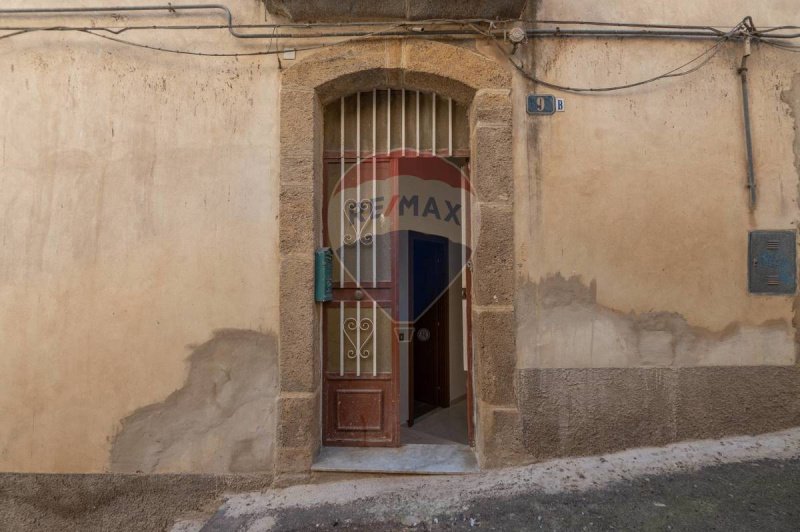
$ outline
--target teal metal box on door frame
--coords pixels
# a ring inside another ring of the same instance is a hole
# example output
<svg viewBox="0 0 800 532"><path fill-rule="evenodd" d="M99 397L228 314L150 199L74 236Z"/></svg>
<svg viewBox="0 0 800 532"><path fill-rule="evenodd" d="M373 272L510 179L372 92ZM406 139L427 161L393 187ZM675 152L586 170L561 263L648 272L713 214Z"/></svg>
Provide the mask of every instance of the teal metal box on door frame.
<svg viewBox="0 0 800 532"><path fill-rule="evenodd" d="M319 302L332 301L332 266L333 258L331 248L320 248L315 251L315 301Z"/></svg>

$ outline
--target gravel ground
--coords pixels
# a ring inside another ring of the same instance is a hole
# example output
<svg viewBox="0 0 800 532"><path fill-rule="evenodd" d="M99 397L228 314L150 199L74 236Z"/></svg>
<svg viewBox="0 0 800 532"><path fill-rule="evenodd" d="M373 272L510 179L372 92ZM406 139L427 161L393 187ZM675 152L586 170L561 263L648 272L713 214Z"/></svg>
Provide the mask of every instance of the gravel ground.
<svg viewBox="0 0 800 532"><path fill-rule="evenodd" d="M515 531L540 530L656 530L793 531L800 530L800 459L786 461L768 460L708 467L692 473L653 476L627 482L619 482L603 488L576 493L548 494L524 494L467 501L455 511L445 512L420 522L411 515L394 522L374 522L363 510L375 501L364 500L344 505L327 505L288 512L279 515L273 524L275 530L340 530L377 531L407 529L430 530L492 530Z"/></svg>
<svg viewBox="0 0 800 532"><path fill-rule="evenodd" d="M207 519L222 502L225 493L265 489L271 485L271 476L155 475L133 475L97 474L73 475L0 473L0 532L110 532L129 531L144 532L170 530L178 518Z"/></svg>
<svg viewBox="0 0 800 532"><path fill-rule="evenodd" d="M800 428L778 433L672 444L664 447L633 449L601 456L562 459L462 476L389 476L335 481L231 496L210 519L194 530L213 531L259 532L265 530L360 530L373 532L409 528L421 530L749 530L800 530Z"/></svg>
<svg viewBox="0 0 800 532"><path fill-rule="evenodd" d="M800 530L800 428L777 433L675 444L659 448L634 449L601 456L563 459L463 476L320 476L311 484L271 489L268 476L148 475L46 475L0 474L0 531L109 531L240 532L328 530L506 530Z"/></svg>

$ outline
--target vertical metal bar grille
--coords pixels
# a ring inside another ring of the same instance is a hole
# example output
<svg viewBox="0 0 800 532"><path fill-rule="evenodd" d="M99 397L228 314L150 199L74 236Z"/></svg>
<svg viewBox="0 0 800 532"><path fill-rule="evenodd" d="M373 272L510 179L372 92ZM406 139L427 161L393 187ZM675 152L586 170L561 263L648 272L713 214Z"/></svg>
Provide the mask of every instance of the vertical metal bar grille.
<svg viewBox="0 0 800 532"><path fill-rule="evenodd" d="M466 185L464 177L462 173L460 190L461 196L462 213L461 234L461 264L466 266L467 250L467 246L471 247L471 243L467 242L467 216L471 216L471 211L465 203L468 199L465 189ZM462 298L462 354L464 371L468 371L468 347L467 324L467 298L466 300L467 282L466 271L462 270L461 276Z"/></svg>
<svg viewBox="0 0 800 532"><path fill-rule="evenodd" d="M448 156L453 156L453 132L452 109L452 98L448 98Z"/></svg>
<svg viewBox="0 0 800 532"><path fill-rule="evenodd" d="M402 88L401 95L402 106L401 113L401 152L404 157L406 154L406 90Z"/></svg>
<svg viewBox="0 0 800 532"><path fill-rule="evenodd" d="M355 331L356 335L355 348L356 376L361 376L361 356L362 352L361 345L361 302L357 300L356 305L356 314Z"/></svg>
<svg viewBox="0 0 800 532"><path fill-rule="evenodd" d="M403 89L375 89L341 98L336 102L340 112L333 112L328 116L337 116L343 122L336 128L326 128L326 130L339 136L333 144L325 143L326 157L338 157L357 158L353 151L359 152L362 160L370 157L369 138L356 138L357 129L363 132L370 131L373 142L372 153L390 154L393 147L399 147L398 154L402 156L410 155L409 150L426 155L459 156L468 156L468 125L463 108L451 98L446 98L434 93ZM372 98L372 113L364 99Z"/></svg>
<svg viewBox="0 0 800 532"><path fill-rule="evenodd" d="M373 237L371 242L372 252L372 273L373 287L377 287L377 234L375 204L377 196L377 95L377 90L373 90L372 127L372 145L373 149L372 164L373 173L372 178L372 197L370 201L369 218L367 222L371 227Z"/></svg>
<svg viewBox="0 0 800 532"><path fill-rule="evenodd" d="M340 184L339 188L340 200L340 238L339 242L340 258L340 287L344 287L345 279L345 271L344 218L345 202L343 181L345 174L345 101L343 96L340 101ZM344 344L344 338L345 334L344 325L344 313L345 309L343 300L340 302L339 347L340 376L344 376L344 363L345 359Z"/></svg>
<svg viewBox="0 0 800 532"><path fill-rule="evenodd" d="M416 156L419 156L420 148L420 91L416 91L416 116L415 120L416 132L415 139L416 137Z"/></svg>
<svg viewBox="0 0 800 532"><path fill-rule="evenodd" d="M344 324L345 320L345 305L344 301L340 301L339 316L340 317L339 324L339 356L340 376L344 376L345 364L345 326Z"/></svg>
<svg viewBox="0 0 800 532"><path fill-rule="evenodd" d="M432 121L431 119L432 127L432 134L431 147L432 155L436 155L436 126L437 120L436 99L436 95L434 92L432 95Z"/></svg>
<svg viewBox="0 0 800 532"><path fill-rule="evenodd" d="M361 233L361 93L359 92L356 99L356 202L355 206L356 232L357 236L355 240L356 250L356 286L360 288L361 282L361 241L360 237ZM355 349L356 375L360 377L361 345L361 302L356 300L356 336Z"/></svg>
<svg viewBox="0 0 800 532"><path fill-rule="evenodd" d="M391 89L387 89L387 137L386 152L387 154L392 151L391 146L391 108L392 110L391 101Z"/></svg>
<svg viewBox="0 0 800 532"><path fill-rule="evenodd" d="M336 116L336 106L340 123L325 130L339 135L338 143L325 144L326 156L340 161L339 186L335 189L339 196L339 288L354 282L357 289L364 285L378 288L379 260L390 260L380 255L377 243L378 225L374 204L378 195L378 160L392 153L393 139L402 156L428 155L468 156L466 122L459 107L448 97L444 110L442 98L433 93L402 89L373 89L334 101L330 116ZM370 375L370 356L372 376L377 376L379 340L378 327L379 303L356 300L339 302L339 374L343 376L353 372L360 377ZM464 216L469 212L464 204L469 198L462 187L462 201ZM372 173L365 169L362 182L362 163L372 162ZM371 131L371 155L368 138L362 138L362 131ZM382 131L384 116L380 106L386 104L385 135ZM372 97L372 112L362 98ZM464 338L464 364L468 360ZM467 236L462 223L462 241ZM462 260L466 259L466 249L462 249ZM362 250L362 246L372 246L371 250ZM379 143L385 139L385 150ZM353 175L348 177L348 164ZM461 310L466 313L466 304Z"/></svg>
<svg viewBox="0 0 800 532"><path fill-rule="evenodd" d="M340 260L340 287L344 287L345 279L345 249L344 242L345 220L345 202L343 181L345 173L345 99L343 96L340 101L340 185L339 189L340 199L340 218L339 222L340 228L340 238L339 242Z"/></svg>
<svg viewBox="0 0 800 532"><path fill-rule="evenodd" d="M356 104L356 183L355 190L356 194L355 215L355 224L356 236L355 240L356 252L356 284L360 286L361 280L361 244L360 240L361 230L361 93L357 93Z"/></svg>

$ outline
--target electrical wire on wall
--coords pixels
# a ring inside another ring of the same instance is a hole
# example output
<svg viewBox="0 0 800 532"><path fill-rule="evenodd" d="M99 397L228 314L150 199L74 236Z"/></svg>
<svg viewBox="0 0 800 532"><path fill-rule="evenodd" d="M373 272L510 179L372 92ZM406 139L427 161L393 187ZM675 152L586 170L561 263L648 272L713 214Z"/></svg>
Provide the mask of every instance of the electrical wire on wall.
<svg viewBox="0 0 800 532"><path fill-rule="evenodd" d="M800 52L800 45L794 45L786 43L781 42L777 42L767 39L759 39L758 43L759 42L768 46L775 48L792 52Z"/></svg>
<svg viewBox="0 0 800 532"><path fill-rule="evenodd" d="M732 28L724 30L716 26L700 25L650 24L631 22L611 22L568 20L540 20L436 19L396 22L356 22L265 24L236 24L229 8L222 4L170 5L0 9L0 20L17 16L62 16L66 15L109 16L163 12L178 17L182 12L205 17L210 12L222 13L226 24L77 26L28 27L4 26L0 30L10 32L0 36L0 40L36 32L77 32L123 45L165 53L209 57L233 57L280 55L283 50L271 48L280 39L313 39L327 41L293 48L297 51L327 48L359 40L390 37L436 38L483 37L493 42L518 72L531 81L546 87L567 92L588 94L624 90L671 78L685 76L701 69L718 54L726 42L748 38L776 48L793 52L800 52L800 46L785 41L800 38L800 33L781 33L787 30L798 30L799 26L785 25L766 28L757 31L750 17L746 17ZM712 39L712 45L696 56L668 71L650 78L620 85L600 87L577 87L538 78L515 57L516 44L510 53L502 45L508 37L509 25L549 24L556 27L523 30L525 38L614 38L618 37ZM211 52L163 47L122 38L120 34L140 30L164 31L215 30L225 29L236 39L266 39L269 43L268 49L249 52ZM369 31L353 29L368 26ZM332 31L328 28L344 29L348 31ZM567 28L579 25L582 29ZM325 27L325 32L315 31Z"/></svg>
<svg viewBox="0 0 800 532"><path fill-rule="evenodd" d="M578 94L597 94L629 89L665 80L689 75L709 64L730 40L744 41L745 51L738 72L741 79L748 172L748 186L751 210L755 208L756 187L748 102L747 60L753 41L781 50L800 53L800 46L791 41L800 38L800 33L785 33L800 27L790 25L774 26L757 30L751 17L745 17L730 29L723 30L716 26L655 24L620 22L532 20L442 19L408 22L363 22L316 24L236 24L229 8L221 4L116 6L69 8L34 8L0 9L0 20L18 16L57 16L72 15L118 17L128 14L166 13L170 16L186 13L208 16L209 12L222 13L226 24L202 25L146 25L22 27L7 26L0 29L8 32L0 36L0 40L23 36L35 32L77 32L123 45L165 53L210 57L273 56L284 51L272 47L280 39L316 39L316 43L294 49L300 51L332 47L357 40L392 37L433 38L487 38L520 74L533 83L556 90ZM529 70L515 55L519 45L527 39L566 38L646 38L712 40L712 44L701 53L666 72L642 80L619 85L598 87L578 87L541 79ZM225 29L235 39L268 40L268 49L248 52L211 52L170 48L124 39L119 35L140 30L159 31L193 31ZM555 25L551 28L529 27L542 24ZM504 46L507 39L513 45L510 51ZM326 28L324 33L316 30Z"/></svg>
<svg viewBox="0 0 800 532"><path fill-rule="evenodd" d="M684 76L695 72L710 62L719 52L723 44L745 27L745 20L744 20L720 36L715 43L700 54L686 62L662 74L639 81L616 86L598 87L577 87L563 85L541 79L530 73L514 58L512 53L508 53L502 46L501 41L488 32L482 32L484 36L492 40L501 52L515 68L519 72L528 80L546 87L567 92L579 93L596 92L608 92L622 90L644 85L664 79ZM472 26L479 32L480 27Z"/></svg>
<svg viewBox="0 0 800 532"><path fill-rule="evenodd" d="M77 31L99 38L134 47L169 53L178 54L211 57L230 57L263 56L281 54L282 50L272 50L272 44L276 38L272 38L269 42L269 48L265 51L250 52L218 53L202 52L174 49L166 48L134 42L110 35L104 35L97 30L89 29L82 29ZM306 51L335 46L351 42L380 36L386 32L392 30L377 30L363 35L355 36L333 42L314 45L305 46L293 49L296 51Z"/></svg>

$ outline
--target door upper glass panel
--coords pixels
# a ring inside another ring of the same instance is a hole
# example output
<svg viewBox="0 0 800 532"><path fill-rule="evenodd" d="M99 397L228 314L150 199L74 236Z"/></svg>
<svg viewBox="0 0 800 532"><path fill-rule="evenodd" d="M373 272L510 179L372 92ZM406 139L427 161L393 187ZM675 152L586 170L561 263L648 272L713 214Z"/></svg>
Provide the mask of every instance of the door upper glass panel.
<svg viewBox="0 0 800 532"><path fill-rule="evenodd" d="M392 370L393 335L390 303L356 302L330 303L326 309L326 328L325 335L327 351L326 364L326 373L333 374L364 377L390 374Z"/></svg>

